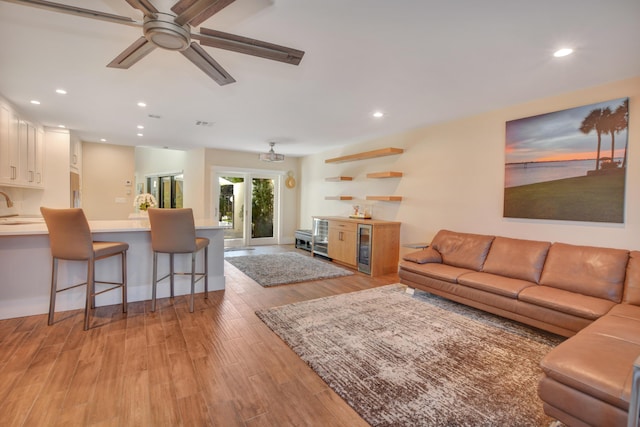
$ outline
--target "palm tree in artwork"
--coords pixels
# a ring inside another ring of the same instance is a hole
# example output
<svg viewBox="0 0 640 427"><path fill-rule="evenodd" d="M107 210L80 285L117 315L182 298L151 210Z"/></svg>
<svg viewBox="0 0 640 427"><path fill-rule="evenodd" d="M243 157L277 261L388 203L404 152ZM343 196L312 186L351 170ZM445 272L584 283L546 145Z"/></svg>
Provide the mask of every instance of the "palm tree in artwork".
<svg viewBox="0 0 640 427"><path fill-rule="evenodd" d="M603 123L602 130L604 134L611 134L611 152L610 159L611 164L610 166L614 165L615 139L615 134L617 130L616 118L614 114L609 107L605 107L607 108L602 109L602 115L601 119Z"/></svg>
<svg viewBox="0 0 640 427"><path fill-rule="evenodd" d="M613 114L613 122L616 134L620 132L628 127L628 99L625 99L622 104L618 106ZM626 167L627 158L628 138L627 139L625 145L622 167Z"/></svg>
<svg viewBox="0 0 640 427"><path fill-rule="evenodd" d="M583 134L588 134L595 129L597 136L597 149L596 170L599 170L600 166L601 142L602 133L604 132L603 109L593 109L582 122L579 129Z"/></svg>

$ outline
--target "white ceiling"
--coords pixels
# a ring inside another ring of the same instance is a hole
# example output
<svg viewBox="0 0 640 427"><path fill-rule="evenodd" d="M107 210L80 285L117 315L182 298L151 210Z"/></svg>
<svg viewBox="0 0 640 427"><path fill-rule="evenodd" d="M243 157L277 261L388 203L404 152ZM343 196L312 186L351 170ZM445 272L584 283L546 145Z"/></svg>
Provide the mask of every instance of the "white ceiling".
<svg viewBox="0 0 640 427"><path fill-rule="evenodd" d="M640 0L438 0L238 0L201 25L306 51L299 67L208 47L204 47L238 82L224 86L217 85L179 53L157 49L128 70L106 68L106 64L141 35L141 29L62 14L0 1L0 93L26 114L49 126L66 125L86 141L98 142L101 137L114 144L183 148L206 147L256 152L267 151L269 141L277 141L276 151L293 156L301 156L410 129L590 86L640 75ZM68 4L141 19L141 14L122 0L56 0ZM561 59L552 58L553 51L564 46L575 48L575 54ZM382 120L370 117L376 109L387 114ZM143 138L136 136L138 124L145 125ZM208 127L196 127L197 120L214 123ZM69 92L64 97L54 92L59 86ZM145 110L135 106L141 99L149 105ZM30 105L31 98L41 100L40 106ZM148 118L149 114L160 115L160 119Z"/></svg>

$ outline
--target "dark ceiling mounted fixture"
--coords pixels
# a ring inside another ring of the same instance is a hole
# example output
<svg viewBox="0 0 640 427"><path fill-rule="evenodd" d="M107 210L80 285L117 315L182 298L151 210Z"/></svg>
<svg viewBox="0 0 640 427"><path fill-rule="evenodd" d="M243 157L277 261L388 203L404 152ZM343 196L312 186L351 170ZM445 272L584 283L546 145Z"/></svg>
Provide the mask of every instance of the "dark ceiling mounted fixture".
<svg viewBox="0 0 640 427"><path fill-rule="evenodd" d="M275 142L271 142L269 143L270 147L270 150L266 153L261 153L258 158L262 161L269 162L283 162L285 158L284 154L279 154L274 151Z"/></svg>
<svg viewBox="0 0 640 427"><path fill-rule="evenodd" d="M180 0L171 6L172 0L125 0L134 8L143 12L143 22L127 17L44 0L0 0L6 2L41 8L52 11L142 28L144 34L107 65L108 67L127 69L133 65L156 48L178 51L220 85L224 85L235 82L232 76L203 49L201 45L223 49L295 65L299 64L304 55L302 51L262 41L200 27L200 32L192 31L192 27L197 26L236 0ZM192 39L198 40L200 44L194 43Z"/></svg>

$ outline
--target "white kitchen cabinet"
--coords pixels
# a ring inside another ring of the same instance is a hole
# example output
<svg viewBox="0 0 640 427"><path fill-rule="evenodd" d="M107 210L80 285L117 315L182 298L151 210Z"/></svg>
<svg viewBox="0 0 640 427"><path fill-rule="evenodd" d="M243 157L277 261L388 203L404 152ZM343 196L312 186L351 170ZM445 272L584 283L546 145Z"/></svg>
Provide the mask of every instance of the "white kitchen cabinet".
<svg viewBox="0 0 640 427"><path fill-rule="evenodd" d="M19 119L15 113L7 106L0 104L0 185L36 188L44 188L43 172L44 164L44 130L25 120Z"/></svg>
<svg viewBox="0 0 640 427"><path fill-rule="evenodd" d="M19 175L18 171L19 165L18 119L13 111L9 106L0 103L0 185L6 185L8 186L17 185L19 181Z"/></svg>
<svg viewBox="0 0 640 427"><path fill-rule="evenodd" d="M34 185L39 188L44 188L44 129L38 127L37 129L36 127L35 138L35 183Z"/></svg>
<svg viewBox="0 0 640 427"><path fill-rule="evenodd" d="M43 162L43 146L42 142L43 138L41 131L31 123L24 120L20 120L18 133L19 137L19 151L18 184L26 187L39 188L44 188L42 172Z"/></svg>
<svg viewBox="0 0 640 427"><path fill-rule="evenodd" d="M82 151L81 141L75 137L70 138L70 169L76 173L80 173L81 167L81 159Z"/></svg>

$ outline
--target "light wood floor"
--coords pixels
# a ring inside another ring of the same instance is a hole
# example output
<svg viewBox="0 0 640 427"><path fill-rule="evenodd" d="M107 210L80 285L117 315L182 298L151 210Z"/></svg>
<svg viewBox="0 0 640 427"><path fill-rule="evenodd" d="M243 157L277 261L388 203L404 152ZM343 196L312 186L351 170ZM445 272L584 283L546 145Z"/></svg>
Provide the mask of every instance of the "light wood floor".
<svg viewBox="0 0 640 427"><path fill-rule="evenodd" d="M197 295L195 313L189 313L186 297L159 300L158 310L151 314L149 302L129 303L127 315L122 315L120 306L97 308L90 332L82 331L82 310L57 314L55 326L47 326L46 315L41 315L0 321L0 426L328 426L356 427L368 425L269 329L253 313L257 309L370 288L397 282L399 278L394 274L373 279L360 273L341 278L268 288L263 288L229 264L225 262L226 290L210 293L206 301L201 294ZM227 255L237 255L296 249L289 246L233 252Z"/></svg>

